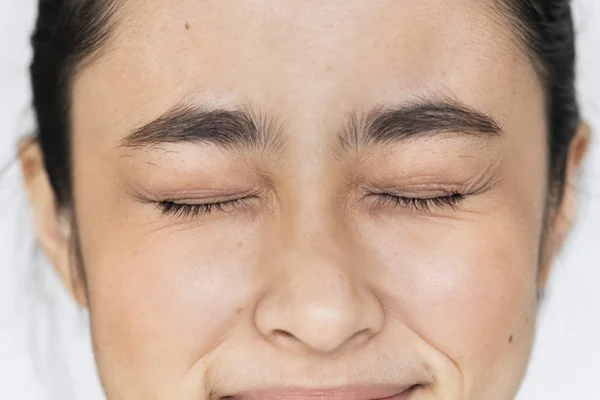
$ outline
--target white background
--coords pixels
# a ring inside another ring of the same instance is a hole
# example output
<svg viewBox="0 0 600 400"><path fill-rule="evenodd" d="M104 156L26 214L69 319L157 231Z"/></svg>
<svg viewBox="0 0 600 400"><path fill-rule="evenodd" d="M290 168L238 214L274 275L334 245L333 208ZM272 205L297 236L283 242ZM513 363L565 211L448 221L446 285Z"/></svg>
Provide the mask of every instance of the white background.
<svg viewBox="0 0 600 400"><path fill-rule="evenodd" d="M583 176L580 220L564 252L558 261L546 302L542 310L538 336L531 368L518 400L600 399L600 101L600 0L579 0L575 9L579 38L579 88L584 115L596 133L596 139ZM76 380L77 392L67 391L68 382L56 389L59 399L101 399L93 372L91 353L86 341L84 316L80 315L61 293L48 295L42 301L43 307L26 307L34 302L29 299L32 279L44 280L44 291L53 292L58 287L53 276L38 278L42 274L23 261L32 250L30 219L18 169L14 163L0 178L0 398L25 400L46 399L36 382L45 379L59 387L61 380ZM30 102L31 98L26 69L31 55L28 38L34 19L35 0L0 0L0 171L14 159L18 137L31 128ZM39 351L47 353L49 359L61 343L67 343L68 354L62 364L56 361L47 369L34 369L27 355L31 348L32 331L40 330L62 335L63 339L51 339L52 345L38 344ZM58 315L64 320L72 317L79 322L71 327L65 321L55 325L47 314ZM31 324L25 314L32 312L44 313L32 320L47 322Z"/></svg>

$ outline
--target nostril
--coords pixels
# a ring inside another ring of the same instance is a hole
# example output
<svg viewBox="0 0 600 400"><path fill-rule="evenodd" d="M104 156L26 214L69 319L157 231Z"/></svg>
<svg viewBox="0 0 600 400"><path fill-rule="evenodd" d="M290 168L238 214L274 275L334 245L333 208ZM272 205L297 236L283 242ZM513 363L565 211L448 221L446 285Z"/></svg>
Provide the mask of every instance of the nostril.
<svg viewBox="0 0 600 400"><path fill-rule="evenodd" d="M361 337L368 338L370 337L372 333L372 329L371 329L368 327L367 327L363 329L359 331L358 331L351 336L348 340L349 341L356 341L358 337L359 338Z"/></svg>
<svg viewBox="0 0 600 400"><path fill-rule="evenodd" d="M271 335L275 336L276 337L292 340L295 340L296 338L293 334L285 330L280 329L276 329L272 331Z"/></svg>
<svg viewBox="0 0 600 400"><path fill-rule="evenodd" d="M400 395L400 398L404 399L408 396L413 397L411 395L417 393L415 392L425 385L421 384L416 384L401 393L390 397L379 399L373 399L376 400L394 400L398 398Z"/></svg>

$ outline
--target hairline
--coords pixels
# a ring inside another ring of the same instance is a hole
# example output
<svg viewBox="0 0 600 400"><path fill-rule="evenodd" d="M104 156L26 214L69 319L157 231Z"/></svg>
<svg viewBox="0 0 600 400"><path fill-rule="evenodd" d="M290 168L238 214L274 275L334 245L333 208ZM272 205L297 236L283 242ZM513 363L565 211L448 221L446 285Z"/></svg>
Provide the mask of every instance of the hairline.
<svg viewBox="0 0 600 400"><path fill-rule="evenodd" d="M123 0L83 0L82 4L92 1L94 10L100 12L98 19L105 23L99 25L90 41L94 44L90 49L74 58L68 63L67 71L69 83L74 82L85 69L98 62L108 53L112 50L111 46L119 36L119 27L123 21L119 19L118 14L123 14L127 6ZM490 11L489 16L491 21L495 22L500 29L505 32L512 41L517 49L532 65L541 83L545 88L547 71L535 47L535 43L530 42L539 40L533 31L527 27L515 10L514 2L522 1L536 9L531 0L484 0Z"/></svg>

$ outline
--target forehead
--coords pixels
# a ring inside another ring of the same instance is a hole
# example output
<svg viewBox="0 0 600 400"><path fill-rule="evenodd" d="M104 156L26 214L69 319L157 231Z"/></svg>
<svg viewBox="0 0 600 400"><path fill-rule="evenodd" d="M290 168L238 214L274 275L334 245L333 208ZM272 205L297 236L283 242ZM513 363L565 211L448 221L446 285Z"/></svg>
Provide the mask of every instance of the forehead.
<svg viewBox="0 0 600 400"><path fill-rule="evenodd" d="M74 86L74 125L86 131L103 131L108 140L115 140L137 125L157 117L180 102L199 102L224 107L249 103L267 111L296 118L295 125L320 123L344 112L375 104L412 100L430 95L451 97L502 118L509 114L520 83L534 81L533 70L508 29L487 0L335 0L327 1L257 0L251 1L229 0L164 0L151 2L131 0L122 4L116 15L116 27L103 54L77 75Z"/></svg>

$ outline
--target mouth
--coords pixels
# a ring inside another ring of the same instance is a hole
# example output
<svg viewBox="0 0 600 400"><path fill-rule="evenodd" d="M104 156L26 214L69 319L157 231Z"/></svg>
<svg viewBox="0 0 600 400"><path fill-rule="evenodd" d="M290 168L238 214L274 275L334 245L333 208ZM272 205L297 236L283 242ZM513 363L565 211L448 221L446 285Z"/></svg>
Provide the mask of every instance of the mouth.
<svg viewBox="0 0 600 400"><path fill-rule="evenodd" d="M421 385L417 384L410 386L349 386L327 389L285 388L255 390L222 397L218 400L410 400Z"/></svg>

